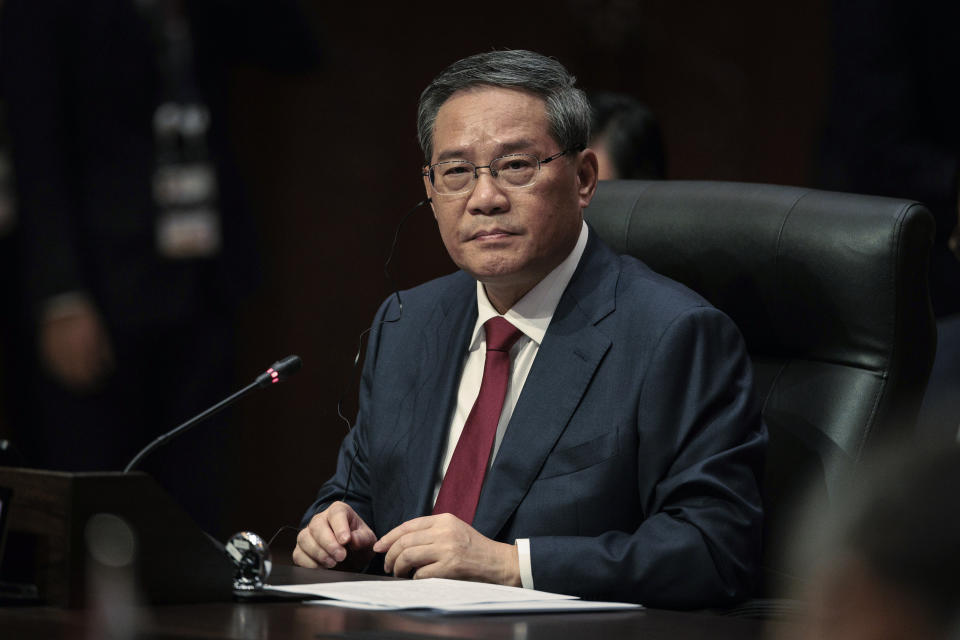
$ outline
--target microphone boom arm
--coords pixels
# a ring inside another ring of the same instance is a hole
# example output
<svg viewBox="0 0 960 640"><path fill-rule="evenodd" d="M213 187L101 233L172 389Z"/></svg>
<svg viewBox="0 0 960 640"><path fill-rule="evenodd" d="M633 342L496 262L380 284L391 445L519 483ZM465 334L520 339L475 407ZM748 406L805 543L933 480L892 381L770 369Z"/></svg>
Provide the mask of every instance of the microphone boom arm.
<svg viewBox="0 0 960 640"><path fill-rule="evenodd" d="M256 381L247 386L190 419L172 430L161 435L140 451L124 468L123 472L128 474L147 455L173 438L194 426L201 421L214 415L259 386Z"/></svg>
<svg viewBox="0 0 960 640"><path fill-rule="evenodd" d="M159 436L139 452L124 468L123 473L127 473L134 469L145 456L177 436L191 428L200 422L214 415L257 388L269 386L282 381L300 369L301 365L301 360L298 356L292 355L274 363L266 372L261 374L250 384L185 422L174 429Z"/></svg>

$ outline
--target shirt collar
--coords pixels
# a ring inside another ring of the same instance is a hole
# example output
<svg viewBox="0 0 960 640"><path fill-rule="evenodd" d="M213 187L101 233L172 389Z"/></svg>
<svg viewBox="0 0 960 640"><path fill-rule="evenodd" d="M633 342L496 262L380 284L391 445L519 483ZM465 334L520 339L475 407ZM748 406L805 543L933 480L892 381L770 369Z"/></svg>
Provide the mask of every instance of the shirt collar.
<svg viewBox="0 0 960 640"><path fill-rule="evenodd" d="M539 346L542 342L559 302L577 267L585 249L588 235L588 226L583 222L576 245L566 258L505 313L503 317ZM500 315L490 302L482 285L478 280L477 290L478 317L473 331L469 351L479 349L485 337L482 327L485 322L495 316Z"/></svg>

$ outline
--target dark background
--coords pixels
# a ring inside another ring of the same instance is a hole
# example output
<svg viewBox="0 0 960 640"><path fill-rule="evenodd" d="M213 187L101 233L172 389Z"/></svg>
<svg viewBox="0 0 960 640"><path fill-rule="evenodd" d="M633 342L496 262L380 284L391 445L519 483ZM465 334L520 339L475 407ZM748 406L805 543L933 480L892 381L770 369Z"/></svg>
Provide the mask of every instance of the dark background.
<svg viewBox="0 0 960 640"><path fill-rule="evenodd" d="M812 185L830 75L830 27L826 0L698 2L557 0L547 3L328 3L315 0L303 4L322 47L323 64L310 74L279 75L251 67L236 69L231 84L229 124L258 221L265 282L243 308L239 331L238 387L279 357L295 352L303 358L304 370L286 384L243 401L231 415L231 443L228 455L234 473L227 502L230 529L250 529L268 537L282 524L296 524L321 483L331 474L338 445L347 428L336 414L337 397L351 379L349 372L358 337L390 287L381 272L399 216L424 197L414 117L419 93L436 73L459 57L494 48L528 48L559 58L587 89L607 89L631 94L647 103L661 120L667 148L669 177ZM403 288L452 270L428 209L421 209L403 229L393 272ZM347 415L354 416L355 386L347 394ZM292 547L291 533L277 547Z"/></svg>

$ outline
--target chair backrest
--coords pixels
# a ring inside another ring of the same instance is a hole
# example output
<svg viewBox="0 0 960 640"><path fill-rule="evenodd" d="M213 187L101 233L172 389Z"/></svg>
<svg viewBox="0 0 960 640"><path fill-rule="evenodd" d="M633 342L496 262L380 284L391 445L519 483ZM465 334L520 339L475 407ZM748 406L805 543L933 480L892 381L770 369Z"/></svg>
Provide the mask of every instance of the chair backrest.
<svg viewBox="0 0 960 640"><path fill-rule="evenodd" d="M657 271L687 285L729 315L740 328L754 364L757 391L770 435L764 490L768 514L768 547L779 547L779 522L784 522L812 480L830 498L876 441L912 430L932 364L936 336L927 283L927 271L934 230L933 217L923 205L909 201L764 184L688 181L603 181L585 215L594 230L616 251L636 256Z"/></svg>

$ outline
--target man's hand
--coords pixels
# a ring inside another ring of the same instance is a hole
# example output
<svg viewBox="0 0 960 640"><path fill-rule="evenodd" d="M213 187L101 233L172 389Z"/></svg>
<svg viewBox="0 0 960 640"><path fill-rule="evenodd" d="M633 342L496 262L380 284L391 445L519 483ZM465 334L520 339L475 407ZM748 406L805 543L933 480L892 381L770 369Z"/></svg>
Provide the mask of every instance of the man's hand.
<svg viewBox="0 0 960 640"><path fill-rule="evenodd" d="M307 527L298 534L297 545L293 553L293 561L298 565L310 568L333 568L337 566L352 570L361 570L368 564L373 555L373 546L376 541L376 535L348 504L339 501L332 504L322 512L313 517Z"/></svg>
<svg viewBox="0 0 960 640"><path fill-rule="evenodd" d="M80 392L95 388L114 368L114 357L110 339L95 307L84 298L78 298L45 313L41 320L39 342L41 359L48 371L68 389Z"/></svg>
<svg viewBox="0 0 960 640"><path fill-rule="evenodd" d="M373 548L376 553L386 552L384 564L385 570L397 576L407 576L419 578L447 578L480 581L521 587L517 547L487 538L452 514L439 514L410 520L395 528L377 541Z"/></svg>

